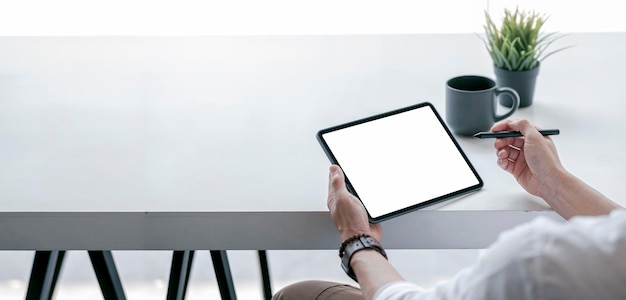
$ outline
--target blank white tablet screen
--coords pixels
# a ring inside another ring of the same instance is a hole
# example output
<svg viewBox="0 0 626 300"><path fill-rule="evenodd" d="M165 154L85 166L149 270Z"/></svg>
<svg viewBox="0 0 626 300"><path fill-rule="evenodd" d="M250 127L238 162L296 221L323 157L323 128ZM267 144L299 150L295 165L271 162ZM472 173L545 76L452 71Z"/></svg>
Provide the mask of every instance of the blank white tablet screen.
<svg viewBox="0 0 626 300"><path fill-rule="evenodd" d="M372 218L374 218L477 185L479 181L443 127L436 115L428 105L416 109L323 134L324 139Z"/></svg>

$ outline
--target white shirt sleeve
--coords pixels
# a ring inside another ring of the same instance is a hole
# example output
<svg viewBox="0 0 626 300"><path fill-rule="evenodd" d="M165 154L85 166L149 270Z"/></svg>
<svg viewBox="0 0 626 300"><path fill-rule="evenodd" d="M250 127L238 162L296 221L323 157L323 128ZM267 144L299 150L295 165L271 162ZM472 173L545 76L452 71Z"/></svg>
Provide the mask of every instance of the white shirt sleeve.
<svg viewBox="0 0 626 300"><path fill-rule="evenodd" d="M594 217L577 217L564 224L544 218L540 218L501 234L498 239L476 263L460 272L453 278L429 290L425 290L414 284L406 282L392 282L382 287L374 296L375 300L393 299L412 300L443 299L601 299L626 299L626 210L616 210L610 216Z"/></svg>

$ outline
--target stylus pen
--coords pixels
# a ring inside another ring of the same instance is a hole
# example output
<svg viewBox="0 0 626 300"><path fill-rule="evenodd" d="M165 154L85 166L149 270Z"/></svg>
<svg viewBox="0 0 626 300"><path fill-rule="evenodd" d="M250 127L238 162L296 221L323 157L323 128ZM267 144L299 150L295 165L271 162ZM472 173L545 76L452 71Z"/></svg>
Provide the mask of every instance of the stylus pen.
<svg viewBox="0 0 626 300"><path fill-rule="evenodd" d="M518 131L501 131L499 132L480 132L473 135L474 137L482 139L489 138L495 138L518 137L522 137L523 135ZM546 129L538 131L544 136L549 135L557 135L561 132L560 131L559 129Z"/></svg>

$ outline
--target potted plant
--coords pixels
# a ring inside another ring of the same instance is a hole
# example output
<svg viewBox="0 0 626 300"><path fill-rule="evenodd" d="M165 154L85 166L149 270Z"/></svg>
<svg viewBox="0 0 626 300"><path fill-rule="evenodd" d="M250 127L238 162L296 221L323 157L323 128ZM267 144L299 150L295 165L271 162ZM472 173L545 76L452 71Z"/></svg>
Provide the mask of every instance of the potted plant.
<svg viewBox="0 0 626 300"><path fill-rule="evenodd" d="M536 79L541 62L549 56L566 48L562 48L551 52L546 51L550 44L560 37L554 33L544 34L541 29L547 19L547 15L517 9L513 12L507 9L504 10L504 17L500 27L496 26L489 14L485 11L486 23L484 27L486 35L485 44L494 63L494 69L498 86L514 88L520 96L520 107L526 107L532 105ZM499 103L508 107L512 106L512 99L502 96Z"/></svg>

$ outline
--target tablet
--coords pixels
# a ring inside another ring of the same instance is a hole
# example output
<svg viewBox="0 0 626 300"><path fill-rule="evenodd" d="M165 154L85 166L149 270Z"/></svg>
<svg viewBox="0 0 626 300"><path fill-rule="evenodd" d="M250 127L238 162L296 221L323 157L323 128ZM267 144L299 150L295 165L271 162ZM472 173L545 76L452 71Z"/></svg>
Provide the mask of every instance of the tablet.
<svg viewBox="0 0 626 300"><path fill-rule="evenodd" d="M370 222L375 223L480 189L484 185L482 180L431 103L426 102L321 130L317 134L317 138L331 163L339 165L345 174L347 189L361 201L367 211Z"/></svg>

